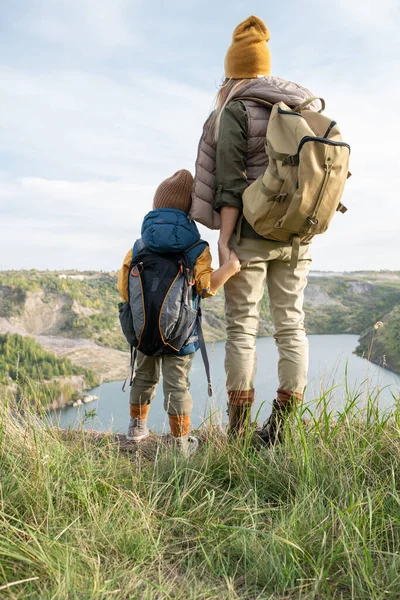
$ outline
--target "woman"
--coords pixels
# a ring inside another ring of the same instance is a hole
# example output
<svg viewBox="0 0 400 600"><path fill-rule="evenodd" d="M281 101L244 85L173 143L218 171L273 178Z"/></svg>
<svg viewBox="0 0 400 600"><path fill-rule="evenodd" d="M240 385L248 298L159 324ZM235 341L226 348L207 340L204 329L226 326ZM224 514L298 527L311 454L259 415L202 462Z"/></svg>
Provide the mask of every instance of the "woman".
<svg viewBox="0 0 400 600"><path fill-rule="evenodd" d="M306 384L308 365L308 346L304 326L303 296L311 261L309 244L302 244L296 269L290 266L292 248L290 244L265 239L256 233L242 215L242 195L247 186L264 172L268 164L268 158L265 152L265 140L270 110L262 101L273 103L281 101L295 107L313 95L306 88L270 75L269 31L261 19L251 16L236 28L225 59L225 79L217 94L215 109L205 124L197 158L191 217L213 229L220 228L219 245L220 264L224 264L230 257L238 255L242 270L225 284L227 331L225 367L227 378L229 427L231 432L238 433L249 416L254 399L254 381L256 369L256 337L258 331L261 301L267 284L275 338L279 353L278 373L279 386L271 415L259 434L265 443L274 443L283 419L302 398ZM317 111L319 106L314 102L309 108ZM250 97L257 100L242 99Z"/></svg>

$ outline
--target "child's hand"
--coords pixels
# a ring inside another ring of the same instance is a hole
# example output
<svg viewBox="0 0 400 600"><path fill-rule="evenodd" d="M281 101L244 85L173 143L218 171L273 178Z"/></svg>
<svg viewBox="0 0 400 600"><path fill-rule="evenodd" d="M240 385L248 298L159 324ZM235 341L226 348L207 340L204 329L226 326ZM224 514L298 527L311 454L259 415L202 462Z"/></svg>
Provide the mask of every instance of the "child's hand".
<svg viewBox="0 0 400 600"><path fill-rule="evenodd" d="M233 272L233 274L237 274L241 270L241 266L240 262L238 258L234 252L232 252L231 257L228 261L232 268Z"/></svg>

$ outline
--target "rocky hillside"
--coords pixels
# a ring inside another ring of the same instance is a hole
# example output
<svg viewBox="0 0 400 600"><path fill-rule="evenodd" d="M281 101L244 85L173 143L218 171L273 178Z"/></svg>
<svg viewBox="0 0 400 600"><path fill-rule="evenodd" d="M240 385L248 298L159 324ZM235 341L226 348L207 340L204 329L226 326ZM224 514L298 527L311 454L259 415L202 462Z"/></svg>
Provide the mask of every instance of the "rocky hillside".
<svg viewBox="0 0 400 600"><path fill-rule="evenodd" d="M378 322L375 328L370 328L361 336L357 350L357 354L364 356L373 362L400 374L400 305L396 305L388 314L384 315L382 325Z"/></svg>
<svg viewBox="0 0 400 600"><path fill-rule="evenodd" d="M61 406L78 399L82 394L83 390L92 388L99 383L94 371L74 365L66 358L59 358L47 351L31 337L14 334L0 334L0 389L2 398L9 393L20 404L26 401L39 407Z"/></svg>
<svg viewBox="0 0 400 600"><path fill-rule="evenodd" d="M94 368L104 381L125 377L127 366L126 343L120 331L117 310L119 298L116 288L117 273L87 272L66 272L10 271L0 273L0 333L16 333L35 337L38 342L62 356L67 356L75 364ZM331 273L311 273L305 296L306 326L309 333L352 333L362 336L358 352L367 355L366 350L375 331L373 352L369 353L372 359L400 372L400 350L395 333L400 322L400 273L362 272L341 274ZM219 340L225 337L224 300L222 293L203 304L205 334L209 342ZM261 312L260 335L271 335L272 329L268 300L264 296ZM377 321L382 321L385 325L377 331L372 328Z"/></svg>
<svg viewBox="0 0 400 600"><path fill-rule="evenodd" d="M363 272L341 275L313 274L306 292L306 322L309 333L353 333L360 336L360 343L356 350L357 354L395 372L400 373L400 272ZM381 325L375 328L377 322Z"/></svg>

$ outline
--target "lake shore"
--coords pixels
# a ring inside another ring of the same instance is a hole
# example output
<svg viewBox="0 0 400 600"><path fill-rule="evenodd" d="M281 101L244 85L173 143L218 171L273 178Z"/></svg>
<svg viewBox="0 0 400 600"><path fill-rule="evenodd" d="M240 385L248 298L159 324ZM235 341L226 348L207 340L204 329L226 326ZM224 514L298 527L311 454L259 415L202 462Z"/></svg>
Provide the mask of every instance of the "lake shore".
<svg viewBox="0 0 400 600"><path fill-rule="evenodd" d="M352 390L357 389L364 399L370 394L374 395L376 388L381 388L380 403L383 411L394 402L392 392L397 395L399 388L399 382L395 375L355 355L354 350L357 343L357 336L347 335L309 336L310 348L310 359L309 382L305 400L310 409L315 410L319 400L325 393L332 407L339 411L343 406L347 392L343 383L347 371L347 386ZM90 410L95 412L89 420L85 416L86 410L83 406L79 409L68 407L51 415L51 422L63 428L79 428L83 422L85 428L101 431L126 432L129 419L129 391L122 393L122 380L106 382L88 392L99 396L99 400L90 404ZM194 401L192 416L193 427L197 427L212 416L213 423L219 424L226 421L226 398L224 368L224 343L207 344L211 366L215 396L210 401L208 397L204 368L198 352L195 358L191 374L191 391ZM278 385L277 372L277 350L271 337L257 339L258 367L255 384L256 392L256 399L253 409L253 420L257 415L260 423L267 418ZM149 426L153 431L160 432L167 430L167 421L163 407L162 386L158 386L149 415Z"/></svg>

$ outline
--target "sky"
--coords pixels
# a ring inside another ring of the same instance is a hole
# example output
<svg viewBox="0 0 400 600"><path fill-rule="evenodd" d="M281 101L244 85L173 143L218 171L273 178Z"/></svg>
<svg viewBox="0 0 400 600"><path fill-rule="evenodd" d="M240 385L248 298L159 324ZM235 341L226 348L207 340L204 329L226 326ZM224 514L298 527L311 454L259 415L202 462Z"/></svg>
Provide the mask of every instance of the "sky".
<svg viewBox="0 0 400 600"><path fill-rule="evenodd" d="M153 194L160 181L182 168L193 170L201 130L223 76L223 61L235 26L252 13L264 19L271 32L272 74L304 85L326 100L326 114L338 121L344 140L351 144L351 173L343 200L350 210L336 216L329 230L313 242L313 268L319 270L400 270L398 243L400 228L399 102L400 98L400 3L396 0L331 0L328 5L316 0L276 2L241 0L184 0L1 0L0 5L0 269L118 269L129 247L139 237L142 218L151 208ZM202 236L215 247L217 233L201 228Z"/></svg>

